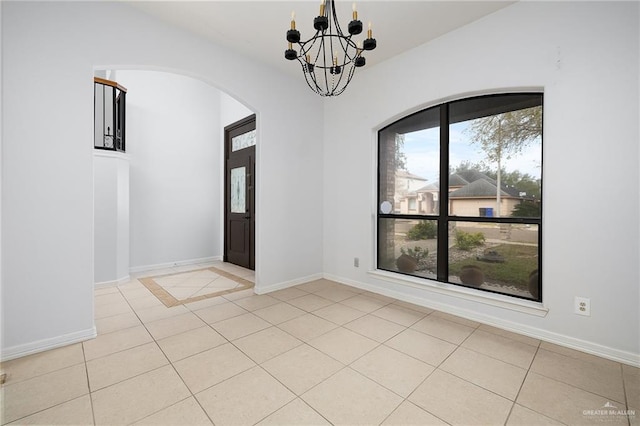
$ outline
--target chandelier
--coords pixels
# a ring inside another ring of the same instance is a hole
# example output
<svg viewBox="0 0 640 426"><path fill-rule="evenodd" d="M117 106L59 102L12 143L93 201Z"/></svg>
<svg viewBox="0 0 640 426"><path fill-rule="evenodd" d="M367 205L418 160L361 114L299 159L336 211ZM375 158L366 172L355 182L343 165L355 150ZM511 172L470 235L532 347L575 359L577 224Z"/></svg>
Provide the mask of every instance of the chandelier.
<svg viewBox="0 0 640 426"><path fill-rule="evenodd" d="M368 24L367 38L361 44L354 41L353 37L363 32L363 24L358 18L355 2L353 6L352 20L348 23L348 35L344 34L341 29L337 17L334 0L322 0L320 6L320 14L312 21L316 34L306 41L301 41L301 33L296 29L295 12L291 16L291 27L286 34L288 48L285 52L285 58L289 60L297 60L301 65L305 79L310 88L319 95L327 97L339 95L346 89L352 78L356 68L364 67L366 60L362 55L363 51L373 50L376 46L376 41L372 36L371 23ZM294 44L298 47L300 51L294 50Z"/></svg>

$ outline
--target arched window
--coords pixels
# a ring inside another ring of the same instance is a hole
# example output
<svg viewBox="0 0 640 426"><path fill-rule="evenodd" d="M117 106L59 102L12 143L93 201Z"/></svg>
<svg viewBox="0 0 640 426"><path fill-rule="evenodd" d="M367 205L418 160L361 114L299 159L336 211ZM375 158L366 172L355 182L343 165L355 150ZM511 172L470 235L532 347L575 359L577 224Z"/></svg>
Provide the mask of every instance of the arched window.
<svg viewBox="0 0 640 426"><path fill-rule="evenodd" d="M433 107L408 116L380 130L378 136L378 226L377 269L533 300L541 301L542 169L542 121L543 95L539 93L518 93L483 96L454 101Z"/></svg>

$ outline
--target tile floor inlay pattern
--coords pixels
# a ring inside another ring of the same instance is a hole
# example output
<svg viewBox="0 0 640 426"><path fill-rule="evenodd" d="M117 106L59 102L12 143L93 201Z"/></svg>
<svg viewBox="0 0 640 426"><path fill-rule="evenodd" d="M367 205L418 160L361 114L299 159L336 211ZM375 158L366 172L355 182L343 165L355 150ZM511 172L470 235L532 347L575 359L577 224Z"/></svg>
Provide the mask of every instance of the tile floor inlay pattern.
<svg viewBox="0 0 640 426"><path fill-rule="evenodd" d="M184 272L180 272L140 278L140 282L167 307L171 307L179 305L198 301L252 288L254 284L248 280L223 270L213 267Z"/></svg>
<svg viewBox="0 0 640 426"><path fill-rule="evenodd" d="M0 393L0 424L149 425L484 425L640 424L640 369L621 364L436 311L322 279L259 296L250 289L203 298L193 298L168 308L137 278L124 285L95 290L95 308L98 335L96 339L10 361L1 365L8 378ZM252 280L253 276L234 266L219 262L154 272L153 276L178 277L178 273L199 272L211 267ZM607 414L614 406L617 414Z"/></svg>

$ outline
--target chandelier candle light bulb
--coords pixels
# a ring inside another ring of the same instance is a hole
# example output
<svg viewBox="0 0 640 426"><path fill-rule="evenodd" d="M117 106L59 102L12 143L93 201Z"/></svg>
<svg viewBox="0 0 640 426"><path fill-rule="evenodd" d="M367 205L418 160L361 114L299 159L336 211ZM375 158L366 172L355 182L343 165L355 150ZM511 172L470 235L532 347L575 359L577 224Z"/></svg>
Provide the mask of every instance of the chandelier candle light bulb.
<svg viewBox="0 0 640 426"><path fill-rule="evenodd" d="M352 6L352 20L348 25L348 30L349 34L353 35L357 35L361 33L362 31L362 22L357 19L358 18L358 14L356 8L356 3L353 3Z"/></svg>
<svg viewBox="0 0 640 426"><path fill-rule="evenodd" d="M333 57L333 66L330 71L331 73L332 74L336 74L334 75L340 74L341 70L341 68L342 67L338 66L338 56L336 52L334 52Z"/></svg>
<svg viewBox="0 0 640 426"><path fill-rule="evenodd" d="M297 58L297 51L293 49L292 43L291 40L288 44L288 48L285 52L285 58L289 60L293 60Z"/></svg>
<svg viewBox="0 0 640 426"><path fill-rule="evenodd" d="M306 73L312 73L314 70L314 66L311 62L311 58L309 54L306 54L306 62L303 67L303 71Z"/></svg>
<svg viewBox="0 0 640 426"><path fill-rule="evenodd" d="M370 21L368 24L367 38L364 40L363 45L364 50L371 50L375 49L377 45L377 41L372 36L372 24Z"/></svg>
<svg viewBox="0 0 640 426"><path fill-rule="evenodd" d="M299 43L301 38L300 32L296 30L295 15L295 11L291 11L291 28L287 31L286 36L287 41L290 43L289 48L285 53L285 56L288 60L292 54L288 51L292 49L291 43ZM296 57L291 58L294 59L298 56L296 51Z"/></svg>
<svg viewBox="0 0 640 426"><path fill-rule="evenodd" d="M358 13L355 2L352 6L352 19L348 24L348 32L343 34L336 12L335 0L320 0L320 14L313 19L313 26L316 32L311 38L305 41L301 40L300 32L296 29L295 14L291 13L291 28L287 31L286 38L289 44L284 56L288 60L298 60L303 69L303 74L308 85L313 91L322 96L336 96L342 93L351 81L356 68L365 66L366 62L363 52L375 49L376 45L376 40L372 38L371 22L368 30L367 37L362 43L353 38L363 32L363 24L358 18ZM299 50L294 49L293 44L298 44Z"/></svg>

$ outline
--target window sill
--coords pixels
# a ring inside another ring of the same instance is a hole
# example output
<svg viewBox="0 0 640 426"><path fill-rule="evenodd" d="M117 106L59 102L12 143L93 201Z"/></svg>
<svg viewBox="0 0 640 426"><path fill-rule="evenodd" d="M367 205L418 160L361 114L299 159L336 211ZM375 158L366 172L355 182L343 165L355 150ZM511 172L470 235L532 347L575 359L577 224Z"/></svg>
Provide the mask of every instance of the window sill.
<svg viewBox="0 0 640 426"><path fill-rule="evenodd" d="M130 157L127 153L118 151L106 150L98 149L94 149L93 153L95 158L96 157L100 157L115 158L123 159L129 161Z"/></svg>
<svg viewBox="0 0 640 426"><path fill-rule="evenodd" d="M430 291L432 292L485 304L540 317L546 317L548 310L542 303L514 298L508 296L471 289L464 287L456 286L452 284L442 283L424 278L417 278L380 270L374 270L367 273L375 278L394 283Z"/></svg>

